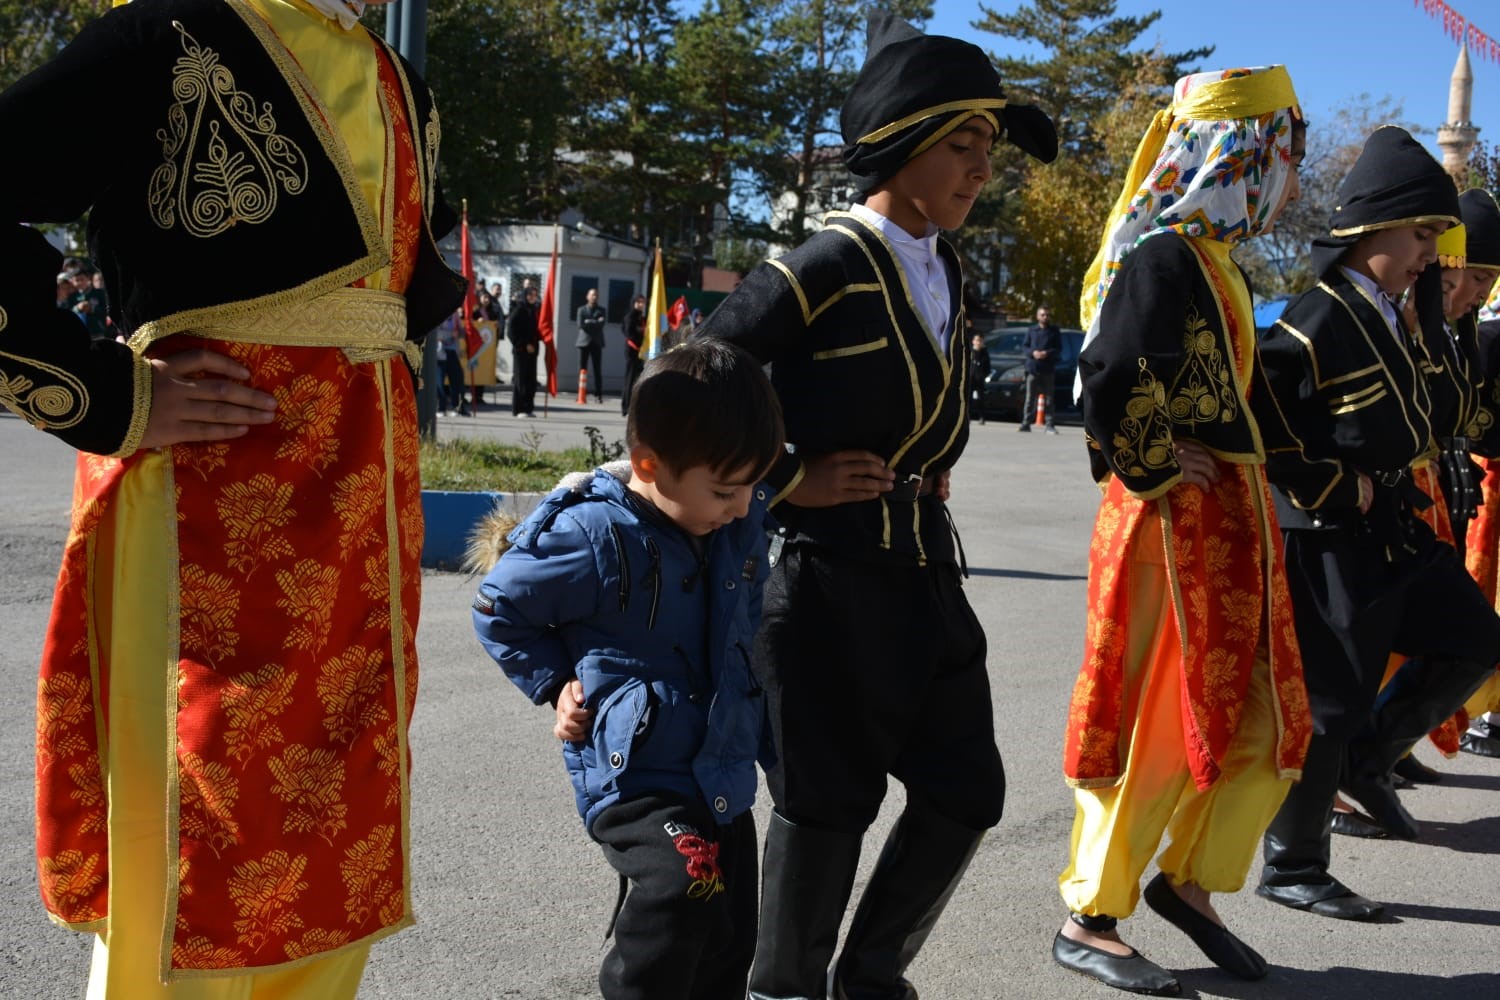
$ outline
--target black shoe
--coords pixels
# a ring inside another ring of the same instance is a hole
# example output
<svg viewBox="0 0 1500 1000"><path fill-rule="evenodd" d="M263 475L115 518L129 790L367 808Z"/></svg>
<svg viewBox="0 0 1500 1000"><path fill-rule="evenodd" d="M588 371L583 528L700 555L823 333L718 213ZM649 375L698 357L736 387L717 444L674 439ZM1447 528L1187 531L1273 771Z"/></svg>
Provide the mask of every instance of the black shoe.
<svg viewBox="0 0 1500 1000"><path fill-rule="evenodd" d="M1335 811L1332 816L1331 829L1334 834L1370 839L1383 839L1388 836L1387 832L1370 818L1360 813Z"/></svg>
<svg viewBox="0 0 1500 1000"><path fill-rule="evenodd" d="M1396 764L1393 770L1394 774L1414 784L1440 784L1444 778L1441 773L1419 761L1414 755L1407 755Z"/></svg>
<svg viewBox="0 0 1500 1000"><path fill-rule="evenodd" d="M1020 432L1030 432L1031 428L1030 424L1022 423L1024 424L1019 425L1018 430Z"/></svg>
<svg viewBox="0 0 1500 1000"><path fill-rule="evenodd" d="M1339 883L1335 882L1330 886L1292 885L1288 886L1258 885L1255 890L1257 895L1283 906L1337 919L1365 922L1379 921L1384 913L1383 905L1361 896Z"/></svg>
<svg viewBox="0 0 1500 1000"><path fill-rule="evenodd" d="M1263 957L1228 930L1197 911L1174 891L1165 875L1160 873L1145 887L1143 897L1152 910L1187 934L1207 957L1221 968L1243 979L1255 981L1267 975L1267 965Z"/></svg>
<svg viewBox="0 0 1500 1000"><path fill-rule="evenodd" d="M1133 949L1129 956L1121 956L1067 938L1059 931L1055 937L1053 947L1053 958L1059 965L1109 986L1135 993L1156 996L1178 996L1182 990L1174 976Z"/></svg>
<svg viewBox="0 0 1500 1000"><path fill-rule="evenodd" d="M1500 758L1500 740L1493 736L1481 736L1467 731L1460 737L1460 751L1490 758Z"/></svg>
<svg viewBox="0 0 1500 1000"><path fill-rule="evenodd" d="M1400 802L1389 780L1377 780L1350 782L1343 791L1356 800L1368 815L1372 819L1392 837L1405 840L1416 840L1419 835L1419 827L1415 820Z"/></svg>

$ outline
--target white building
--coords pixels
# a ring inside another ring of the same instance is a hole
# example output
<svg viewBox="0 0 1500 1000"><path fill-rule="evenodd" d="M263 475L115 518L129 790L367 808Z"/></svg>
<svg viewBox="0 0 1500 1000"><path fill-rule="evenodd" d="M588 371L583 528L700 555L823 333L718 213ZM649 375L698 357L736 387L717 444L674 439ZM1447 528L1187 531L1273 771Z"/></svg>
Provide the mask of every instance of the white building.
<svg viewBox="0 0 1500 1000"><path fill-rule="evenodd" d="M636 294L649 295L650 253L646 247L609 237L580 222L569 226L544 223L470 227L471 252L478 287L488 290L498 283L502 306L508 310L511 300L520 293L525 279L532 279L541 294L555 244L558 256L554 326L557 332L559 395L576 395L579 365L576 314L590 288L595 288L608 316L603 354L605 392L620 393L624 370L624 337L620 326ZM460 262L460 235L457 229L438 244L455 270ZM509 370L509 344L500 344L502 377Z"/></svg>

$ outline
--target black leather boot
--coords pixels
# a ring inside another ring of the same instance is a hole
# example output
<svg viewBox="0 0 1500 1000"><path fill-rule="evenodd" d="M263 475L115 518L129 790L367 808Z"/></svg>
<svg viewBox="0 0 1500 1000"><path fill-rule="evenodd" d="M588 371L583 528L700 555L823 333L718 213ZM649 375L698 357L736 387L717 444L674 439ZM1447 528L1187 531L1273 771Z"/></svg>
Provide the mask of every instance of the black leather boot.
<svg viewBox="0 0 1500 1000"><path fill-rule="evenodd" d="M1400 803L1391 784L1391 775L1397 763L1425 733L1452 716L1488 677L1493 666L1458 658L1425 657L1407 661L1391 680L1379 700L1368 724L1348 747L1348 772L1344 785L1372 817L1393 836L1414 840L1419 832L1416 823Z"/></svg>
<svg viewBox="0 0 1500 1000"><path fill-rule="evenodd" d="M903 975L931 932L982 840L984 833L958 824L926 807L909 803L890 833L853 918L832 982L832 1000L916 1000L918 994Z"/></svg>
<svg viewBox="0 0 1500 1000"><path fill-rule="evenodd" d="M1458 658L1425 657L1409 661L1399 670L1379 700L1369 725L1350 745L1351 758L1364 772L1389 774L1404 754L1425 734L1455 714L1491 674L1494 665Z"/></svg>
<svg viewBox="0 0 1500 1000"><path fill-rule="evenodd" d="M1294 783L1263 838L1264 867L1256 895L1285 906L1340 919L1367 921L1379 919L1383 912L1381 904L1358 895L1329 873L1332 810L1340 775L1344 747L1340 741L1321 734L1314 734L1309 746L1301 780Z"/></svg>
<svg viewBox="0 0 1500 1000"><path fill-rule="evenodd" d="M756 953L749 980L749 1000L822 1000L843 914L850 894L861 848L862 835L796 825L773 811L766 833L759 931Z"/></svg>

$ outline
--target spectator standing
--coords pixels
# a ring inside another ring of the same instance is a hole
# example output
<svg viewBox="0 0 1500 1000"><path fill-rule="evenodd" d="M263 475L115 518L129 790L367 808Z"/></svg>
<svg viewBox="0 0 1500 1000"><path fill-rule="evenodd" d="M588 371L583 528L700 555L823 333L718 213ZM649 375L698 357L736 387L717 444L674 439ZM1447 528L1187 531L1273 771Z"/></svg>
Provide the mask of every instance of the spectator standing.
<svg viewBox="0 0 1500 1000"><path fill-rule="evenodd" d="M991 360L983 336L977 332L972 334L970 341L969 362L970 414L971 419L976 416L981 424L985 424L984 393L985 385L992 369Z"/></svg>
<svg viewBox="0 0 1500 1000"><path fill-rule="evenodd" d="M604 343L604 330L607 317L606 311L598 302L598 289L590 288L586 294L586 301L577 312L578 333L575 345L579 348L580 385L580 396L583 392L585 373L591 371L597 403L603 403L602 384L602 351Z"/></svg>
<svg viewBox="0 0 1500 1000"><path fill-rule="evenodd" d="M512 415L530 418L534 416L534 397L537 387L537 365L540 340L538 295L534 285L528 285L523 291L520 300L514 304L507 319L507 334L512 346Z"/></svg>
<svg viewBox="0 0 1500 1000"><path fill-rule="evenodd" d="M460 415L469 415L470 411L464 394L465 384L459 340L462 325L456 312L444 321L437 329L437 344L439 371L441 378L440 390L441 416L448 416L455 411Z"/></svg>
<svg viewBox="0 0 1500 1000"><path fill-rule="evenodd" d="M647 304L645 296L637 294L630 310L622 321L622 331L624 342L624 379L621 402L622 414L627 414L634 384L640 373L644 363L639 353L644 343L647 319Z"/></svg>
<svg viewBox="0 0 1500 1000"><path fill-rule="evenodd" d="M70 308L80 317L92 340L111 339L108 321L108 298L102 286L96 286L94 269L86 265L71 273L71 279L74 290L70 300Z"/></svg>
<svg viewBox="0 0 1500 1000"><path fill-rule="evenodd" d="M1062 343L1060 330L1051 320L1050 308L1043 306L1036 311L1036 324L1028 329L1023 340L1024 361L1026 372L1024 402L1019 430L1028 433L1034 423L1039 399L1045 396L1045 428L1047 433L1056 434L1052 401L1057 363L1061 355Z"/></svg>

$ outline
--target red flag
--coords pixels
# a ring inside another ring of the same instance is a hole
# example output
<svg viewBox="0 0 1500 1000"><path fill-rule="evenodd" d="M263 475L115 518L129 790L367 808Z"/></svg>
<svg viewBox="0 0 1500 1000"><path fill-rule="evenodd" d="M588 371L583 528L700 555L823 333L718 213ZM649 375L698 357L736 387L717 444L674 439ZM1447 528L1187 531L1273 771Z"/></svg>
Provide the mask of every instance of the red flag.
<svg viewBox="0 0 1500 1000"><path fill-rule="evenodd" d="M556 397L558 393L556 372L558 363L554 319L556 293L555 288L558 254L558 233L554 226L554 244L550 263L541 298L538 325L541 340L545 346L545 361L547 373L547 389L550 396Z"/></svg>
<svg viewBox="0 0 1500 1000"><path fill-rule="evenodd" d="M687 316L689 310L685 297L681 296L671 304L667 317L671 329L676 330L682 323Z"/></svg>
<svg viewBox="0 0 1500 1000"><path fill-rule="evenodd" d="M461 222L461 270L467 284L463 308L463 326L467 359L474 359L484 345L473 318L476 307L475 280L466 205L466 198L463 203Z"/></svg>

